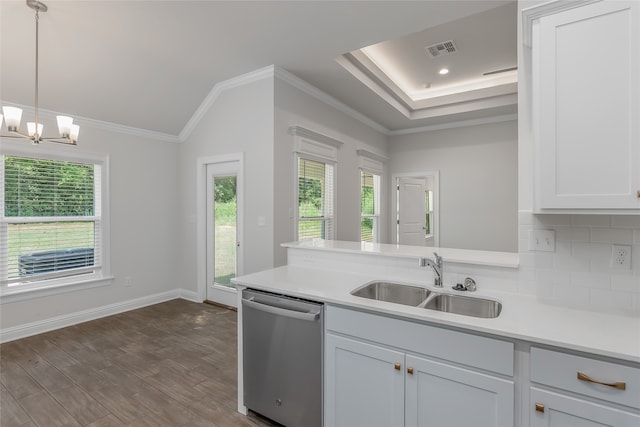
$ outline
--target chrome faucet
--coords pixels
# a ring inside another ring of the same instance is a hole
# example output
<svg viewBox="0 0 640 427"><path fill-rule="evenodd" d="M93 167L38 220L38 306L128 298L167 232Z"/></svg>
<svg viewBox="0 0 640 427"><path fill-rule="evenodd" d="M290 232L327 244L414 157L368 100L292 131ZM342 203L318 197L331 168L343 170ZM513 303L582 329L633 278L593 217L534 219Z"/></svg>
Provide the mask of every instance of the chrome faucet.
<svg viewBox="0 0 640 427"><path fill-rule="evenodd" d="M442 258L434 251L434 260L427 258L420 258L420 266L423 267L428 266L432 268L434 272L434 287L443 287L442 282L442 271L443 263Z"/></svg>

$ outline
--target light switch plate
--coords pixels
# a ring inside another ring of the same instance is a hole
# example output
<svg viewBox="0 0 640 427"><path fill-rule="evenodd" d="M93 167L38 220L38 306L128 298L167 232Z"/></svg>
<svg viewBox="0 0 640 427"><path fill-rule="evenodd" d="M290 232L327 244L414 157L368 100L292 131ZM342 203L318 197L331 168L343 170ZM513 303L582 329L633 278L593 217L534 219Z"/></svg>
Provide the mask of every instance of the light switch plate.
<svg viewBox="0 0 640 427"><path fill-rule="evenodd" d="M547 230L533 229L529 231L529 250L532 251L555 252L555 230Z"/></svg>

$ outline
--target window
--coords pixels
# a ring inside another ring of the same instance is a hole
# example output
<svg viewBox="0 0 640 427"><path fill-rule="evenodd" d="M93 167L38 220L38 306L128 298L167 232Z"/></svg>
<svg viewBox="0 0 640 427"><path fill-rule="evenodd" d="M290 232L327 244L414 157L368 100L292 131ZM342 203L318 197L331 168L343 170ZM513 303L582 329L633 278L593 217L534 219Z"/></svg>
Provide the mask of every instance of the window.
<svg viewBox="0 0 640 427"><path fill-rule="evenodd" d="M0 155L0 284L5 292L7 288L40 288L44 286L75 283L101 277L104 258L104 233L102 184L103 178L103 160L61 160L59 155L47 157L39 152L37 155L7 154Z"/></svg>
<svg viewBox="0 0 640 427"><path fill-rule="evenodd" d="M428 189L425 193L425 210L426 214L425 223L425 233L427 238L431 237L433 234L431 229L431 225L433 221L432 219L434 214L433 207L433 191Z"/></svg>
<svg viewBox="0 0 640 427"><path fill-rule="evenodd" d="M329 240L333 239L334 217L334 164L312 160L302 157L298 157L298 240L303 240L317 238Z"/></svg>
<svg viewBox="0 0 640 427"><path fill-rule="evenodd" d="M380 175L361 170L361 241L366 242L379 242L379 226L380 204Z"/></svg>

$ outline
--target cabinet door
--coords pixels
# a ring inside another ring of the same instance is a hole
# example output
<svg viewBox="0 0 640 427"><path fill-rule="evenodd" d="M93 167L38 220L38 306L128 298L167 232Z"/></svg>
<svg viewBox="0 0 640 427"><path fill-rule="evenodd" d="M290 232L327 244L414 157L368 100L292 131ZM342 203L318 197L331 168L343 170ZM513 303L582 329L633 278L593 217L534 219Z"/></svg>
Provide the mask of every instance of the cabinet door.
<svg viewBox="0 0 640 427"><path fill-rule="evenodd" d="M396 351L348 338L327 334L325 341L325 427L332 427L376 427L404 426L404 354Z"/></svg>
<svg viewBox="0 0 640 427"><path fill-rule="evenodd" d="M533 61L534 124L536 152L536 209L640 209L640 60L639 9L637 1L602 1L540 18L538 37L534 40L532 53Z"/></svg>
<svg viewBox="0 0 640 427"><path fill-rule="evenodd" d="M614 427L640 427L640 416L635 414L616 409L584 400L531 387L531 427L601 427L605 426Z"/></svg>
<svg viewBox="0 0 640 427"><path fill-rule="evenodd" d="M508 380L429 360L407 355L406 360L407 369L406 384L406 426L471 427L477 426L490 427L514 426L514 383Z"/></svg>

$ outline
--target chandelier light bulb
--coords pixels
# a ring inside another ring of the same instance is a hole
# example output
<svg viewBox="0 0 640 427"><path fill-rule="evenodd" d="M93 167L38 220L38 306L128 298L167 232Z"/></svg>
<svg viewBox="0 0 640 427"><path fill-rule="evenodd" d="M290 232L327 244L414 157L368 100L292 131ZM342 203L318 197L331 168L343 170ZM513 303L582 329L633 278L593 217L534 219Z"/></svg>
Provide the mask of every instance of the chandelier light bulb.
<svg viewBox="0 0 640 427"><path fill-rule="evenodd" d="M3 108L4 118L9 132L14 132L18 131L20 124L22 114L22 110L20 108L5 106Z"/></svg>
<svg viewBox="0 0 640 427"><path fill-rule="evenodd" d="M57 116L57 121L60 137L64 138L68 138L71 133L71 128L73 124L73 118L72 118L68 116Z"/></svg>
<svg viewBox="0 0 640 427"><path fill-rule="evenodd" d="M74 143L77 141L79 133L79 125L75 125L75 124L71 126L70 137L71 141Z"/></svg>
<svg viewBox="0 0 640 427"><path fill-rule="evenodd" d="M27 124L27 128L29 137L34 137L36 134L36 127L34 122L28 122ZM43 132L43 124L38 122L37 127L37 133L38 137L41 137Z"/></svg>

